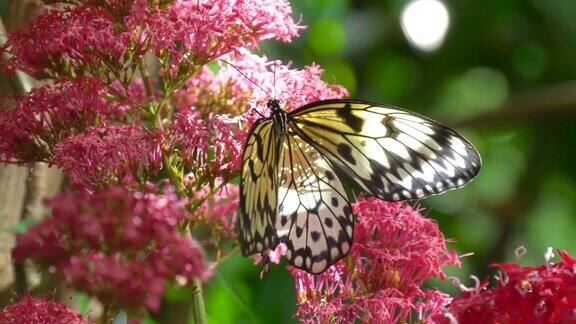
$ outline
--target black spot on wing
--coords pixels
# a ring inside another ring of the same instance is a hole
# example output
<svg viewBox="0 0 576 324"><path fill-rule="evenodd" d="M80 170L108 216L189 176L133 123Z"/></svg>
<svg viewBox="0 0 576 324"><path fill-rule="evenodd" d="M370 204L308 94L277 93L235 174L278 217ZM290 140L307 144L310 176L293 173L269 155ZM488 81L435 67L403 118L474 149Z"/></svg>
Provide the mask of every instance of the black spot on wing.
<svg viewBox="0 0 576 324"><path fill-rule="evenodd" d="M296 228L296 235L298 238L302 236L303 232L303 228L298 226Z"/></svg>
<svg viewBox="0 0 576 324"><path fill-rule="evenodd" d="M317 231L312 231L311 233L311 237L314 242L317 242L320 238L320 233Z"/></svg>
<svg viewBox="0 0 576 324"><path fill-rule="evenodd" d="M339 203L338 199L336 197L332 197L331 202L334 207L338 207Z"/></svg>
<svg viewBox="0 0 576 324"><path fill-rule="evenodd" d="M345 121L346 125L350 127L353 131L357 132L361 131L364 123L363 119L359 117L354 115L353 112L350 102L346 102L344 108L339 109L335 110L337 111L337 115Z"/></svg>
<svg viewBox="0 0 576 324"><path fill-rule="evenodd" d="M356 164L356 161L352 155L352 151L351 146L345 143L339 143L337 147L338 154L348 162L354 165Z"/></svg>
<svg viewBox="0 0 576 324"><path fill-rule="evenodd" d="M325 175L327 179L327 180L331 181L335 179L335 176L333 172L329 170L327 170L325 171Z"/></svg>

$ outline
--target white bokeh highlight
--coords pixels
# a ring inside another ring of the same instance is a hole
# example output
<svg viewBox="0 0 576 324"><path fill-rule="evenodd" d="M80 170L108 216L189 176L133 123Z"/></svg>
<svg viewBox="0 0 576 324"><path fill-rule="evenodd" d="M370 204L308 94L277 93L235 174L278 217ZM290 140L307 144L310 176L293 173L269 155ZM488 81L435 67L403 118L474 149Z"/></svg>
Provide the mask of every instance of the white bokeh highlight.
<svg viewBox="0 0 576 324"><path fill-rule="evenodd" d="M411 0L403 9L400 16L402 29L410 44L417 49L427 52L431 52L437 50L442 44L446 36L450 23L450 18L449 13L444 3L439 0Z"/></svg>

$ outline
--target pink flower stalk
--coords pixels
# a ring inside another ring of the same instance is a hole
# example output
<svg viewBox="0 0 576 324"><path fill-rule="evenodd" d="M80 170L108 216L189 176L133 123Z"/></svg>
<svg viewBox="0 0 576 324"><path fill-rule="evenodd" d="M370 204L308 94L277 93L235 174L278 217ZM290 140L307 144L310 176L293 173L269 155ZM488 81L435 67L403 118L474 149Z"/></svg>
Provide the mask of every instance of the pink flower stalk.
<svg viewBox="0 0 576 324"><path fill-rule="evenodd" d="M25 234L17 237L17 245L12 252L13 259L18 262L30 258L44 265L64 278L66 282L77 289L98 297L100 301L132 309L143 307L153 311L158 311L167 280L189 282L195 278L205 279L208 274L199 246L188 238L177 233L178 222L184 220L187 216L180 203L170 195L160 196L154 194L137 192L133 193L122 187L115 187L93 194L85 192L73 195L62 195L47 201L52 210L52 216L35 225Z"/></svg>
<svg viewBox="0 0 576 324"><path fill-rule="evenodd" d="M236 228L237 218L237 214L239 206L239 186L232 184L226 184L213 194L210 186L207 186L203 189L195 193L195 200L204 201L194 214L194 219L210 227L211 236L211 240L216 241L224 239L235 239L237 234ZM217 188L223 184L219 178L212 187Z"/></svg>
<svg viewBox="0 0 576 324"><path fill-rule="evenodd" d="M87 5L79 6L69 6L62 10L50 9L27 24L25 28L9 34L6 49L13 57L6 62L6 67L10 70L19 69L39 78L80 75L84 74L88 71L107 70L111 68L122 72L125 54L133 42L132 30L124 29L118 25L116 16L100 7Z"/></svg>
<svg viewBox="0 0 576 324"><path fill-rule="evenodd" d="M515 263L497 264L490 265L503 271L495 287L489 289L487 280L482 281L475 289L465 291L448 306L446 315L438 315L433 319L438 323L452 323L455 319L460 323L571 323L576 322L576 259L563 250L556 250L561 258L560 262L553 264L546 264L539 266L527 266L523 267Z"/></svg>
<svg viewBox="0 0 576 324"><path fill-rule="evenodd" d="M54 149L54 157L49 161L62 168L71 179L74 184L90 189L104 188L111 185L122 184L131 186L141 184L147 179L158 172L162 166L162 154L161 150L162 136L161 131L147 131L138 125L125 125L121 126L104 125L90 128L84 133L71 136L60 143Z"/></svg>
<svg viewBox="0 0 576 324"><path fill-rule="evenodd" d="M317 277L296 269L291 270L295 278L299 307L296 315L304 322L317 323L361 321L384 323L394 323L408 319L411 312L415 310L419 311L421 320L427 320L450 301L445 295L433 290L422 291L420 287L425 280L434 276L444 278L442 267L449 264L459 264L455 251L446 249L446 242L436 223L421 216L418 211L405 204L388 202L373 198L362 200L353 205L354 213L358 216L354 242L350 256L330 268Z"/></svg>
<svg viewBox="0 0 576 324"><path fill-rule="evenodd" d="M46 161L52 156L54 145L73 134L82 132L90 126L94 125L112 115L121 113L119 106L106 102L102 97L105 88L97 78L78 78L76 79L62 79L58 83L35 88L25 96L16 98L13 108L3 111L0 115L0 126L3 130L0 134L0 160L4 162L19 163Z"/></svg>
<svg viewBox="0 0 576 324"><path fill-rule="evenodd" d="M25 297L16 304L6 307L0 311L0 323L7 324L57 323L80 324L86 324L87 322L83 319L81 315L68 308L66 305L60 303L49 301L43 299L30 297Z"/></svg>

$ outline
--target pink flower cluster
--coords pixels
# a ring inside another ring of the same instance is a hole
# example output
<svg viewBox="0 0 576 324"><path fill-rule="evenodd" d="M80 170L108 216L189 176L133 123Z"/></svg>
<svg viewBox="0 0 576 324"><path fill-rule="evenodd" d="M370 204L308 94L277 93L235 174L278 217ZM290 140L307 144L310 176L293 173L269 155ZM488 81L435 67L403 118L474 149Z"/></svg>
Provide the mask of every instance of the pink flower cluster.
<svg viewBox="0 0 576 324"><path fill-rule="evenodd" d="M297 25L291 17L291 7L285 0L275 1L256 0L250 1L208 0L203 1L189 0L178 0L165 12L158 11L145 19L150 37L152 49L160 59L164 66L164 75L170 75L172 80L185 73L192 66L201 66L221 56L242 48L253 48L260 41L273 38L284 41L290 41L302 27Z"/></svg>
<svg viewBox="0 0 576 324"><path fill-rule="evenodd" d="M446 242L436 223L421 216L418 212L406 204L387 202L375 198L371 198L354 204L353 209L358 218L354 242L350 256L316 277L299 270L291 269L294 276L299 305L297 316L304 322L316 323L366 321L364 322L395 323L407 320L412 311L418 311L421 320L426 321L439 312L451 299L436 290L423 291L420 287L425 280L433 276L444 278L442 267L449 264L459 265L459 261L454 251L446 249Z"/></svg>
<svg viewBox="0 0 576 324"><path fill-rule="evenodd" d="M347 97L348 93L344 87L336 85L330 85L322 80L323 70L317 65L308 66L301 70L291 68L291 63L283 64L278 61L270 61L264 56L255 55L244 50L240 50L228 60L234 67L220 61L217 74L205 67L188 81L186 94L181 105L193 106L203 112L215 111L209 107L217 106L217 112L237 114L249 107L262 109L261 113L268 114L266 103L273 96L283 104L288 112L310 102L326 99Z"/></svg>
<svg viewBox="0 0 576 324"><path fill-rule="evenodd" d="M291 40L301 28L291 18L291 8L286 1L278 1L178 0L168 7L155 1L139 0L91 0L75 6L63 6L51 9L32 21L26 28L10 34L6 49L13 57L4 65L11 70L20 69L38 77L70 76L76 74L96 74L105 71L115 78L118 72L123 72L125 65L141 57L151 49L160 60L165 77L173 79L188 75L191 69L201 66L218 57L242 47L253 47L261 40L273 38L285 41Z"/></svg>
<svg viewBox="0 0 576 324"><path fill-rule="evenodd" d="M7 324L12 324L47 323L58 323L79 324L83 324L87 323L82 317L81 315L69 309L66 305L37 298L25 297L22 300L15 304L5 308L0 311L0 323Z"/></svg>
<svg viewBox="0 0 576 324"><path fill-rule="evenodd" d="M21 163L40 161L48 161L52 156L53 145L73 134L82 132L99 120L106 119L108 115L118 114L120 107L106 101L101 97L104 90L103 84L96 78L78 78L76 79L64 79L53 85L47 85L33 89L29 94L15 99L14 107L7 109L0 114L0 143L0 160L4 162Z"/></svg>
<svg viewBox="0 0 576 324"><path fill-rule="evenodd" d="M50 162L62 168L71 179L73 183L79 186L90 189L104 188L114 184L121 184L132 186L143 183L151 176L156 174L162 168L162 154L161 150L162 136L161 131L148 131L137 125L104 125L97 127L91 127L85 132L68 137L54 148L54 157Z"/></svg>
<svg viewBox="0 0 576 324"><path fill-rule="evenodd" d="M62 275L66 282L77 289L97 297L103 302L113 303L121 307L132 308L145 307L150 310L158 310L168 279L189 282L195 278L206 278L208 269L204 263L201 249L189 238L177 233L178 222L188 217L173 195L159 196L151 193L131 192L121 187L114 187L94 194L85 193L58 196L47 202L52 209L52 216L35 225L25 234L17 237L17 244L12 253L14 260L19 262L29 258L47 266L49 270Z"/></svg>
<svg viewBox="0 0 576 324"><path fill-rule="evenodd" d="M32 21L24 28L8 35L7 51L13 56L5 65L10 70L20 69L38 78L80 75L89 71L112 68L121 69L124 61L124 57L134 36L129 29L123 29L115 23L116 16L101 7L88 5L66 6L62 9L50 9Z"/></svg>
<svg viewBox="0 0 576 324"><path fill-rule="evenodd" d="M576 259L563 250L556 250L562 259L558 263L523 267L512 263L491 265L503 271L495 287L488 288L488 281L484 280L474 289L465 291L448 306L446 315L438 315L433 319L438 323L451 323L455 321L462 323L576 323Z"/></svg>
<svg viewBox="0 0 576 324"><path fill-rule="evenodd" d="M197 186L201 187L207 183L213 182L216 178L221 177L227 181L234 177L240 168L243 145L247 134L241 126L240 120L236 120L226 115L211 115L204 119L198 111L185 108L176 114L170 132L171 142L175 150L179 152L185 165L191 181Z"/></svg>
<svg viewBox="0 0 576 324"><path fill-rule="evenodd" d="M199 208L194 215L194 219L204 224L207 224L211 229L211 240L215 242L217 246L218 240L227 239L235 239L237 234L236 228L237 218L237 214L239 207L239 200L240 194L238 186L233 184L226 184L214 194L209 195L210 187L208 186L195 194L197 199L203 199L203 197L209 196ZM218 187L222 184L221 181L217 181L213 186Z"/></svg>

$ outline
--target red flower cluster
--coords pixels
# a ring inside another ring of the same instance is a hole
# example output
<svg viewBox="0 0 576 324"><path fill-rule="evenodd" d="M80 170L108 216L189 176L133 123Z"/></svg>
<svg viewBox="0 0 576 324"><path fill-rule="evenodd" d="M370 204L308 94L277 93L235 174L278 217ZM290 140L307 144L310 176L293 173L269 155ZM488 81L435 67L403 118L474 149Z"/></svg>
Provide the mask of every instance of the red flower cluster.
<svg viewBox="0 0 576 324"><path fill-rule="evenodd" d="M355 229L355 240L349 257L333 266L317 277L298 270L292 269L295 280L299 304L297 316L305 322L317 323L363 321L371 322L394 323L408 319L411 311L418 311L421 320L428 320L451 300L447 296L434 290L422 291L420 287L425 280L433 276L444 277L442 267L449 264L460 264L454 250L448 250L443 236L435 222L422 217L418 212L406 204L387 202L374 198L354 203L353 208L358 220Z"/></svg>
<svg viewBox="0 0 576 324"><path fill-rule="evenodd" d="M0 129L4 130L0 135L0 160L4 162L15 162L22 163L40 161L47 161L52 155L53 146L70 135L81 132L98 121L104 119L109 115L118 113L119 107L107 102L101 97L104 87L97 78L79 78L75 79L64 79L53 85L47 85L33 89L28 95L16 98L15 107L4 111L0 115Z"/></svg>
<svg viewBox="0 0 576 324"><path fill-rule="evenodd" d="M7 324L59 323L78 324L83 324L87 323L82 317L81 315L69 309L66 305L37 298L26 297L19 302L5 308L0 311L0 323Z"/></svg>
<svg viewBox="0 0 576 324"><path fill-rule="evenodd" d="M103 125L99 127L91 127L86 132L71 136L60 143L54 148L54 157L50 162L57 165L63 169L75 184L88 189L104 188L110 185L117 184L132 185L141 184L152 175L159 171L162 166L162 154L161 149L162 135L161 131L148 131L137 125L125 125L121 126Z"/></svg>
<svg viewBox="0 0 576 324"><path fill-rule="evenodd" d="M207 271L200 248L188 238L176 233L178 223L187 216L176 199L170 195L159 196L152 194L132 193L123 188L115 187L95 194L82 193L69 196L61 195L49 201L53 216L32 227L26 234L17 237L17 245L11 253L16 261L32 258L64 277L67 282L75 288L97 297L104 302L113 302L117 305L128 308L146 307L151 310L158 310L167 279L188 282L197 277L206 278Z"/></svg>
<svg viewBox="0 0 576 324"><path fill-rule="evenodd" d="M512 263L491 265L503 271L495 288L488 288L488 281L484 280L473 290L465 291L449 305L445 315L438 315L433 319L438 323L451 323L455 320L460 323L576 323L576 260L565 251L557 250L562 260L555 264L547 264L539 266L529 266L523 267Z"/></svg>

